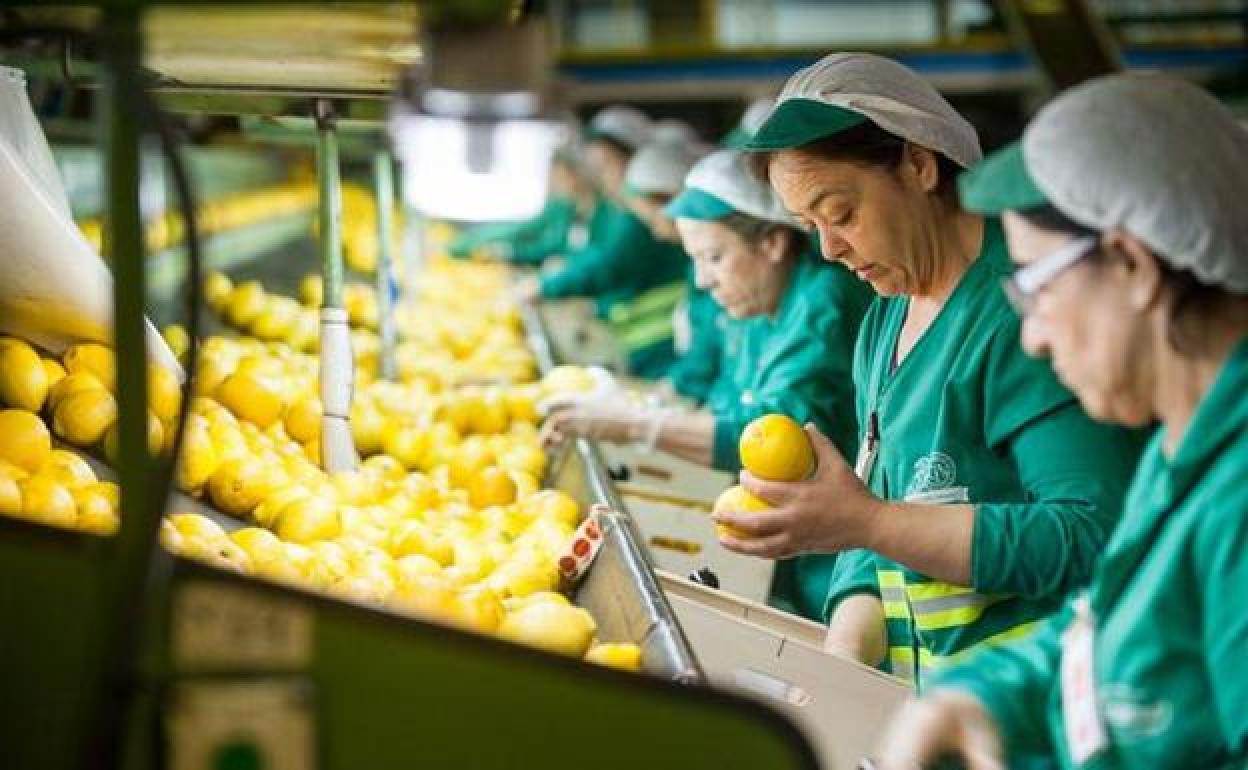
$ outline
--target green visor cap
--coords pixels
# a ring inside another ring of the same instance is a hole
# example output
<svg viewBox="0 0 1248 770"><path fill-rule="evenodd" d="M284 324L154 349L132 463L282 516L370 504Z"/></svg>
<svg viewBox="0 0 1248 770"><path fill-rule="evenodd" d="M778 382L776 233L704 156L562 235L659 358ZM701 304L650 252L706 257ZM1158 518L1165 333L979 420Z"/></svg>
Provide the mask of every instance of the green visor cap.
<svg viewBox="0 0 1248 770"><path fill-rule="evenodd" d="M704 221L715 221L735 213L735 209L720 198L696 188L686 188L662 210L671 219L683 218Z"/></svg>
<svg viewBox="0 0 1248 770"><path fill-rule="evenodd" d="M1021 141L1017 141L990 155L958 178L958 184L961 202L966 210L987 215L997 215L1006 210L1025 210L1049 204L1049 200L1037 186L1027 168L1023 154Z"/></svg>
<svg viewBox="0 0 1248 770"><path fill-rule="evenodd" d="M849 109L806 98L790 98L778 104L754 135L742 148L747 151L767 151L794 148L841 132L867 122L867 118L861 114Z"/></svg>

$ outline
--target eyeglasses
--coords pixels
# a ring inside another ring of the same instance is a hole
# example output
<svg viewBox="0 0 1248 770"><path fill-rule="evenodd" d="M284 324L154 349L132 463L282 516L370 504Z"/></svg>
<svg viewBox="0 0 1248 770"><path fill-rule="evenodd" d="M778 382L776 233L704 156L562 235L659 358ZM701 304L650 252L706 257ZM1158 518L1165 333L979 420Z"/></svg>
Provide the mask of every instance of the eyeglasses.
<svg viewBox="0 0 1248 770"><path fill-rule="evenodd" d="M1034 262L1018 270L1011 276L1004 279L1002 283L1007 299L1020 316L1026 316L1033 310L1038 293L1064 272L1095 251L1100 243L1098 236L1085 236L1076 239Z"/></svg>

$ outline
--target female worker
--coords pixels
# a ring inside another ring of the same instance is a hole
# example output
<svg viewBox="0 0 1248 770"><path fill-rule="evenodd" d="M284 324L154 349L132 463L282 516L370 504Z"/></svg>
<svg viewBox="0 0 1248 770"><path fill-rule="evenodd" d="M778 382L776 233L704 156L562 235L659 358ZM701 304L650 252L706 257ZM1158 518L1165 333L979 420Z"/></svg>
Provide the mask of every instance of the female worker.
<svg viewBox="0 0 1248 770"><path fill-rule="evenodd" d="M600 111L590 123L586 149L587 163L609 205L609 218L599 239L592 240L584 249L570 254L564 266L520 285L518 295L522 301L571 297L595 297L599 318L606 319L632 312L629 305L647 290L681 279L685 266L685 258L678 245L657 240L642 221L622 205L624 178L631 157L650 137L649 121L643 114L629 108L611 107ZM624 345L630 373L646 378L661 377L674 359L670 327L668 333L654 338L643 336Z"/></svg>
<svg viewBox="0 0 1248 770"><path fill-rule="evenodd" d="M1017 344L1018 321L999 289L1009 264L1000 222L959 210L953 176L981 157L975 132L930 85L902 65L868 54L833 54L791 77L772 112L749 145L755 170L765 174L790 212L819 234L824 258L845 264L881 295L863 322L853 366L858 421L863 432L856 470L847 464L844 453L812 429L819 468L810 480L794 483L763 482L743 473L743 485L775 507L757 514L722 512L716 518L748 535L722 539L730 549L770 558L858 549L840 559L828 598L832 613L827 646L921 684L920 672L976 644L1013 638L1059 607L1064 596L1086 582L1114 523L1140 443L1135 435L1093 424L1044 364L1026 357Z"/></svg>
<svg viewBox="0 0 1248 770"><path fill-rule="evenodd" d="M1248 195L1248 136L1223 107L1194 85L1160 77L1110 76L1074 88L1041 110L1019 143L985 162L961 187L966 207L1003 216L1017 271L1008 286L1023 317L1022 342L1031 353L1046 356L1092 416L1137 427L1161 421L1131 484L1124 516L1086 592L1029 639L976 655L939 675L928 697L904 711L886 748L889 768L920 768L945 753L965 755L971 768L1000 767L1036 754L1063 768L1242 768L1248 760L1248 597L1248 325L1248 225L1241 208Z"/></svg>
<svg viewBox="0 0 1248 770"><path fill-rule="evenodd" d="M697 287L692 263L688 263L683 289L672 317L673 347L678 356L656 389L664 395L677 394L699 405L704 403L721 370L723 328L726 321L722 311L707 292ZM630 162L625 181L627 206L650 228L653 235L660 240L679 243L679 235L671 218L662 209L683 189L685 177L702 152L700 144L681 140L653 142L640 150Z"/></svg>
<svg viewBox="0 0 1248 770"><path fill-rule="evenodd" d="M599 204L599 197L569 151L561 150L555 154L551 168L548 199L539 215L526 221L483 224L468 230L454 239L448 249L452 256L461 258L480 254L508 261L514 264L539 266L547 259L585 246L585 237L592 238L595 231L603 226L605 210Z"/></svg>
<svg viewBox="0 0 1248 770"><path fill-rule="evenodd" d="M741 432L752 419L767 413L782 413L820 426L842 451L852 453L857 440L850 372L853 343L872 294L842 267L823 263L808 236L796 228L768 188L749 175L741 152L720 151L700 161L690 173L683 192L667 208L695 265L698 285L709 291L731 319L725 330L724 367L701 410L685 414L606 403L575 405L551 416L545 429L550 436L583 435L616 442L639 441L718 469L739 469L738 444ZM802 614L821 619L833 558L809 557L778 572L773 595Z"/></svg>

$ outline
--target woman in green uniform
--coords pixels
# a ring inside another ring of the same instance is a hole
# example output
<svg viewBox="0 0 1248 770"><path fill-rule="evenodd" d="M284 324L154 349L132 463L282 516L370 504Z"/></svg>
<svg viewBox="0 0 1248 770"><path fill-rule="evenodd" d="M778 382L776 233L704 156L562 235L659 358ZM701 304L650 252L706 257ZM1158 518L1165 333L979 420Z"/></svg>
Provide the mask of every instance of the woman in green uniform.
<svg viewBox="0 0 1248 770"><path fill-rule="evenodd" d="M574 405L550 416L544 429L554 439L577 434L616 442L637 441L722 470L739 470L738 441L747 423L762 414L781 413L820 425L844 451L852 453L857 439L850 371L853 342L873 294L842 267L823 263L808 236L797 229L766 186L749 176L740 152L720 151L700 161L687 178L685 190L667 208L694 263L698 285L709 291L731 319L725 327L723 367L702 410L686 413L626 406L613 401ZM783 606L822 620L832 559L815 556L781 568L773 594Z"/></svg>
<svg viewBox="0 0 1248 770"><path fill-rule="evenodd" d="M1010 266L999 221L959 210L953 176L981 157L975 132L928 83L896 62L866 54L833 54L793 76L752 142L755 170L765 173L787 208L819 233L824 257L847 266L882 295L864 319L853 366L857 415L863 433L856 470L817 430L809 430L819 460L815 477L798 483L763 482L745 472L742 484L775 507L757 514L722 512L716 518L748 535L722 539L726 548L776 559L802 553L853 551L840 559L828 598L831 613L828 646L921 685L921 673L979 643L998 642L1024 634L1087 580L1113 525L1141 442L1136 435L1094 424L1043 363L1029 358L1017 347L1018 322L999 288Z"/></svg>
<svg viewBox="0 0 1248 770"><path fill-rule="evenodd" d="M945 753L965 755L972 768L997 768L1036 754L1061 767L1106 770L1244 767L1248 759L1248 453L1248 226L1241 209L1248 196L1248 135L1216 100L1191 84L1160 77L1111 76L1080 85L1043 108L1018 143L986 161L961 186L965 206L988 213L1001 213L1018 268L1009 285L1023 316L1022 342L1033 353L1050 357L1058 375L1096 418L1134 426L1161 421L1133 479L1124 515L1088 589L1027 640L979 654L938 676L927 698L903 712L886 746L889 768L923 767Z"/></svg>
<svg viewBox="0 0 1248 770"><path fill-rule="evenodd" d="M543 273L538 279L522 282L517 291L520 301L574 297L595 297L599 317L605 320L626 320L641 309L630 306L649 290L680 279L685 268L685 258L678 245L658 240L640 219L622 204L624 181L628 165L634 153L649 141L649 121L639 111L621 107L611 107L600 111L590 123L586 152L587 162L610 206L601 238L590 242L584 249L571 254L561 268ZM624 341L629 371L636 376L654 379L662 376L674 359L670 327L667 334Z"/></svg>
<svg viewBox="0 0 1248 770"><path fill-rule="evenodd" d="M547 259L584 246L584 242L577 243L578 224L587 223L591 227L598 204L598 196L570 155L563 151L556 153L551 169L549 198L537 217L519 222L502 222L479 225L456 237L448 248L452 256L462 258L480 254L504 260L514 264L539 266Z"/></svg>

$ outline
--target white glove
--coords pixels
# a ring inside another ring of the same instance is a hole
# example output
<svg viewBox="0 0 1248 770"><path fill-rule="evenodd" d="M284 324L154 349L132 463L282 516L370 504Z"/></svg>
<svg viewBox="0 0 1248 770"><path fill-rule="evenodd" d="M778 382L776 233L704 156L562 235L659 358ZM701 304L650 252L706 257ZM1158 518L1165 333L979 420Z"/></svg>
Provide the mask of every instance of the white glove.
<svg viewBox="0 0 1248 770"><path fill-rule="evenodd" d="M610 372L599 366L590 366L585 370L593 381L592 387L586 391L559 393L547 397L538 402L537 407L540 415L545 416L570 406L612 402L621 400L622 392L620 386Z"/></svg>

